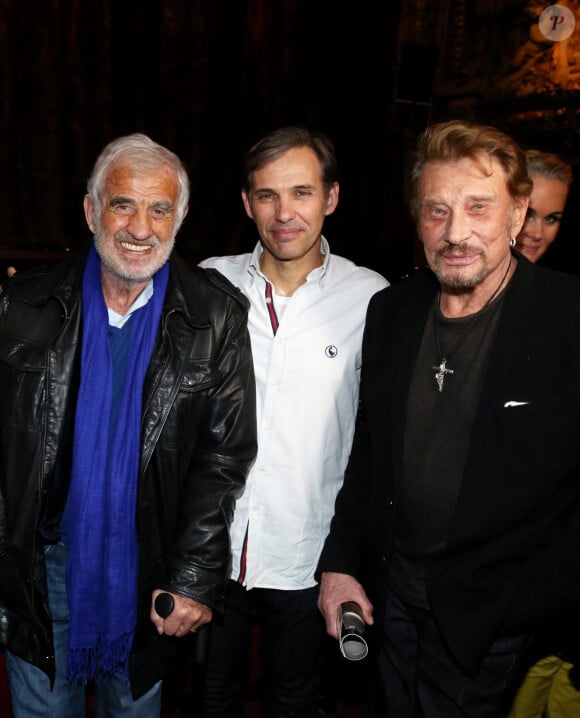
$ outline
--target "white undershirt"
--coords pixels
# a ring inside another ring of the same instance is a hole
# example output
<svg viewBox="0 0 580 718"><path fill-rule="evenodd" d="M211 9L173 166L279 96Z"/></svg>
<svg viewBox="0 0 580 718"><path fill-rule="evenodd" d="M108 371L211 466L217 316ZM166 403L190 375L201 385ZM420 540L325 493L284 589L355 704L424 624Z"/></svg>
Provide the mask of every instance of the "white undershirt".
<svg viewBox="0 0 580 718"><path fill-rule="evenodd" d="M126 314L122 315L116 312L112 309L108 307L108 313L109 325L121 329L128 320L134 311L146 305L153 295L154 291L154 287L153 278L151 278L145 287L132 304Z"/></svg>

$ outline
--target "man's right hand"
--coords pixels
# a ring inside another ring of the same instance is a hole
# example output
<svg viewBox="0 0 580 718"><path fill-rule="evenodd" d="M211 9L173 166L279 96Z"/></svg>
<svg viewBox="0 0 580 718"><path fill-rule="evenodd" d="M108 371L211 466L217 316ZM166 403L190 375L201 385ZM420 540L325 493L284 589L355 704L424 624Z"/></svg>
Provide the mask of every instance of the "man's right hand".
<svg viewBox="0 0 580 718"><path fill-rule="evenodd" d="M159 633L171 636L181 637L195 632L211 621L213 613L210 607L194 600L177 594L168 594L173 598L172 609L166 616L157 614L155 600L161 593L169 593L156 588L152 595L152 602L150 614L150 618Z"/></svg>
<svg viewBox="0 0 580 718"><path fill-rule="evenodd" d="M325 619L327 632L331 637L338 639L340 630L339 621L339 609L341 604L348 601L354 601L360 606L365 623L371 626L374 622L373 615L373 605L369 600L361 584L351 575L333 572L323 572L321 577L318 607Z"/></svg>

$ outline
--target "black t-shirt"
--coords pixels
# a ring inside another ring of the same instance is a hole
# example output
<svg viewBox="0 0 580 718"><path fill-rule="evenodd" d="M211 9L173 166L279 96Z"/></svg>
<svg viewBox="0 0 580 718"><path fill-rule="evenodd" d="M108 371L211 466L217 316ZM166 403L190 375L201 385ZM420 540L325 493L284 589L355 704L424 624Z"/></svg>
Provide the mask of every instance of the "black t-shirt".
<svg viewBox="0 0 580 718"><path fill-rule="evenodd" d="M445 549L450 521L460 488L476 410L502 303L503 294L476 314L454 319L444 318L439 311L438 300L434 303L426 323L411 382L408 399L403 468L396 509L394 550L390 572L391 586L406 602L425 608L429 607L425 578L426 567L430 557ZM443 357L447 357L447 368L453 372L445 375L441 392L435 377Z"/></svg>

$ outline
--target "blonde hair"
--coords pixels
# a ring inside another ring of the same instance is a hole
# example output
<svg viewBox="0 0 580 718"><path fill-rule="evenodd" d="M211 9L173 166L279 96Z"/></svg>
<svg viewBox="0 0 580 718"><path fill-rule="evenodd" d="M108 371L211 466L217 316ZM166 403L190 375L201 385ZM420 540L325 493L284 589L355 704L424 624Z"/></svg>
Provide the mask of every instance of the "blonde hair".
<svg viewBox="0 0 580 718"><path fill-rule="evenodd" d="M541 151L536 149L530 149L525 152L526 163L528 173L532 178L535 176L550 180L557 180L562 182L569 188L573 180L573 173L572 166L553 153Z"/></svg>
<svg viewBox="0 0 580 718"><path fill-rule="evenodd" d="M418 184L426 163L454 161L468 157L478 163L484 173L488 173L483 161L484 156L496 159L503 169L509 194L513 199L530 196L533 186L527 170L524 152L515 140L505 133L492 126L466 121L452 120L431 125L419 136L416 147L414 164L409 177L408 191L409 203L412 216L416 220L418 216Z"/></svg>

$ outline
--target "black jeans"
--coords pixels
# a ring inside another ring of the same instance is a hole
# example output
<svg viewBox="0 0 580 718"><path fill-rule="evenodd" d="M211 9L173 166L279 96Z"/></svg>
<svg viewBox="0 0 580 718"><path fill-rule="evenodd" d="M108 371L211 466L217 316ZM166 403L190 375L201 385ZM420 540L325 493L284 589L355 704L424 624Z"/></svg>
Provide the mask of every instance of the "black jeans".
<svg viewBox="0 0 580 718"><path fill-rule="evenodd" d="M259 627L259 656L264 705L266 718L315 718L318 710L321 654L324 634L324 624L317 606L318 586L306 590L290 591L257 588L247 591L237 583L229 581L223 618L217 615L211 623L206 670L204 706L203 718L242 718L250 660L252 630L256 623Z"/></svg>
<svg viewBox="0 0 580 718"><path fill-rule="evenodd" d="M432 614L428 611L407 605L391 591L387 599L384 631L378 666L380 679L372 692L372 698L364 716L372 718L505 718L515 689L514 682L521 678L520 665L525 658L530 642L530 636L500 636L494 642L484 660L480 671L474 676L466 675L449 652L440 634Z"/></svg>

